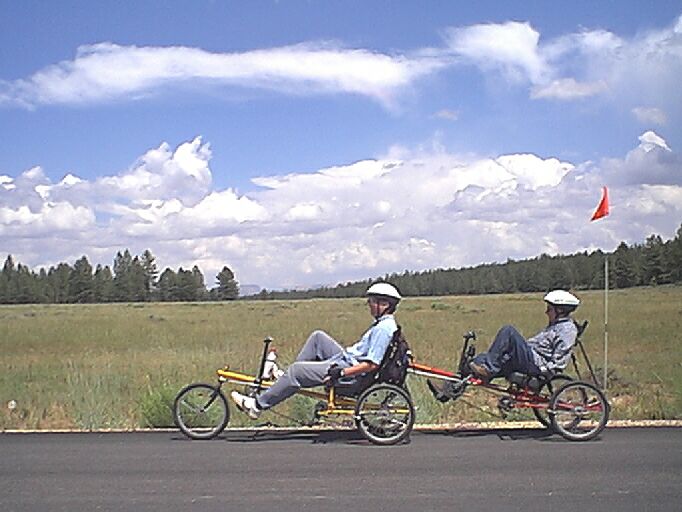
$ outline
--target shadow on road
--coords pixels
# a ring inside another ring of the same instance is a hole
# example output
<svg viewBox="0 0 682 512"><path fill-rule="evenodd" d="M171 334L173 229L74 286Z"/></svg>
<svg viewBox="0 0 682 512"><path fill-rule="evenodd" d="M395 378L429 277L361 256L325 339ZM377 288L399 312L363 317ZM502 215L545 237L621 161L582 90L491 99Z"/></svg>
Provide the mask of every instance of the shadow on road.
<svg viewBox="0 0 682 512"><path fill-rule="evenodd" d="M528 440L532 439L545 442L550 441L562 441L561 437L553 435L552 431L548 429L493 429L485 430L477 429L473 430L447 429L437 430L419 433L425 435L435 435L452 437L457 438L480 437L496 437L504 441Z"/></svg>
<svg viewBox="0 0 682 512"><path fill-rule="evenodd" d="M292 429L290 430L250 430L227 431L220 435L216 440L231 443L262 443L299 441L314 444L339 444L365 446L371 445L357 430L302 430ZM476 429L469 430L457 429L437 429L425 431L414 431L411 435L412 439L416 436L442 436L454 438L495 437L502 441L536 440L542 442L566 442L559 436L553 435L549 429L490 429L486 430ZM173 439L179 441L191 441L178 433ZM409 439L402 444L409 444Z"/></svg>

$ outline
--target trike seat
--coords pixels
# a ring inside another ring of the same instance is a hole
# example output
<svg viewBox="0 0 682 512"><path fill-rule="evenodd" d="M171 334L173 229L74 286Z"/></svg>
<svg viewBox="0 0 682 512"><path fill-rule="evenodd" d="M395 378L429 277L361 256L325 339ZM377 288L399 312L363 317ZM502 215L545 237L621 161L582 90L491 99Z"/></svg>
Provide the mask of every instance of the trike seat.
<svg viewBox="0 0 682 512"><path fill-rule="evenodd" d="M536 375L531 375L519 372L513 372L506 377L509 382L523 388L527 388L534 392L538 392L543 385L552 380L555 376L561 372L552 370Z"/></svg>
<svg viewBox="0 0 682 512"><path fill-rule="evenodd" d="M355 378L343 380L343 379L335 384L334 388L337 395L340 396L356 398L364 391L377 381L376 376L378 369L371 372L363 374Z"/></svg>
<svg viewBox="0 0 682 512"><path fill-rule="evenodd" d="M393 384L402 387L405 377L407 371L408 361L411 356L408 345L403 336L401 326L398 325L386 349L382 360L379 366L372 371L360 375L351 379L343 379L335 384L334 388L336 393L341 396L352 397L357 397L368 388L374 384L383 383Z"/></svg>

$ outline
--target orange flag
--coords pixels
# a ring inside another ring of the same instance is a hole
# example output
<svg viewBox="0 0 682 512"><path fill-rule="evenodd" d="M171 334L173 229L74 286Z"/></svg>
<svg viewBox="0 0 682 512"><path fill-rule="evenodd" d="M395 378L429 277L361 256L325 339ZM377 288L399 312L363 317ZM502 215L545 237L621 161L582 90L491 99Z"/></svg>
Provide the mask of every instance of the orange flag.
<svg viewBox="0 0 682 512"><path fill-rule="evenodd" d="M593 221L609 215L609 209L608 190L605 185L602 190L602 196L600 201L591 219Z"/></svg>

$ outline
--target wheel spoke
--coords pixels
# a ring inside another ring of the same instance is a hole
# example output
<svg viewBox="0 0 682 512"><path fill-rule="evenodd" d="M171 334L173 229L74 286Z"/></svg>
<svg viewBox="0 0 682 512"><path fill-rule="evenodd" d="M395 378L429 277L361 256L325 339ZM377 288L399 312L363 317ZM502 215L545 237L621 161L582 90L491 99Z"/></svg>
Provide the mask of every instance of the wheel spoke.
<svg viewBox="0 0 682 512"><path fill-rule="evenodd" d="M602 431L608 420L608 404L602 392L593 385L585 382L574 382L559 388L552 398L549 412L554 429L566 439L579 441L592 439Z"/></svg>
<svg viewBox="0 0 682 512"><path fill-rule="evenodd" d="M405 391L398 387L386 384L379 384L370 388L361 395L356 406L356 422L360 430L367 439L376 444L394 444L405 438L411 430L414 420L414 408L408 395Z"/></svg>
<svg viewBox="0 0 682 512"><path fill-rule="evenodd" d="M205 384L193 384L181 390L176 399L174 406L174 417L177 425L184 434L193 439L207 439L217 436L225 427L229 419L229 411L225 397L218 388Z"/></svg>

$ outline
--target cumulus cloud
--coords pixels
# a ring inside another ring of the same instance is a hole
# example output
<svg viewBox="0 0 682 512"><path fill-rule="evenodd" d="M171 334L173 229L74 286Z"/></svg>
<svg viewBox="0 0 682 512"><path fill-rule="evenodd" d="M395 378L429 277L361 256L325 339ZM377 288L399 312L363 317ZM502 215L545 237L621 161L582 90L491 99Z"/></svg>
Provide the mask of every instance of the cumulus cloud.
<svg viewBox="0 0 682 512"><path fill-rule="evenodd" d="M405 270L457 266L596 248L615 248L619 241L639 242L653 232L672 237L682 218L682 163L679 156L657 133L647 131L623 158L581 163L529 154L513 154L490 158L464 157L443 152L411 154L404 150L400 159L370 159L311 172L255 178L258 189L244 196L229 188L220 191L212 186L209 146L199 138L179 145L174 151L167 143L146 153L127 170L91 181L69 176L53 185L40 168L29 169L15 178L4 176L0 179L0 232L3 252L12 253L19 261L36 266L72 260L86 253L93 263L109 264L116 251L126 247L139 252L149 247L162 265L173 267L199 265L208 279L228 263L242 282L270 287L327 284ZM588 223L603 184L611 188L612 213L606 222ZM173 178L173 187L163 186L165 176ZM184 190L194 190L188 200Z"/></svg>

